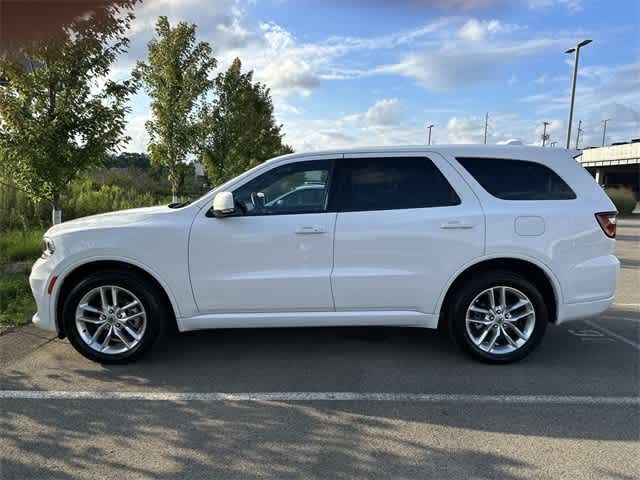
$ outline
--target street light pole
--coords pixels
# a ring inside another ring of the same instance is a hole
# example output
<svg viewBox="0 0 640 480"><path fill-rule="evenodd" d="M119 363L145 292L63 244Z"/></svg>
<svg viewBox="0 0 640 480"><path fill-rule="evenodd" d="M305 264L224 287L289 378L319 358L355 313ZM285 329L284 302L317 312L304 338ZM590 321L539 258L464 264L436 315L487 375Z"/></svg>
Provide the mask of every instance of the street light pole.
<svg viewBox="0 0 640 480"><path fill-rule="evenodd" d="M570 49L564 52L567 54L575 52L574 67L573 72L569 114L566 142L566 148L569 149L570 145L572 122L574 105L576 85L577 76L579 60L579 54L580 48L587 45L593 41L588 39L580 42L575 47Z"/></svg>
<svg viewBox="0 0 640 480"><path fill-rule="evenodd" d="M575 149L578 150L579 148L579 144L580 136L583 130L581 129L582 120L579 120L579 124L578 126L576 140Z"/></svg>
<svg viewBox="0 0 640 480"><path fill-rule="evenodd" d="M606 131L608 121L612 120L609 118L602 121L603 125L603 132L602 143L602 147L606 146L605 145Z"/></svg>
<svg viewBox="0 0 640 480"><path fill-rule="evenodd" d="M551 122L544 121L543 124L542 144L542 147L545 147L546 142L547 138L548 138L546 133L547 127L547 126L551 124Z"/></svg>
<svg viewBox="0 0 640 480"><path fill-rule="evenodd" d="M487 142L487 138L488 122L489 113L487 112L485 116L484 136L484 143L486 146Z"/></svg>
<svg viewBox="0 0 640 480"><path fill-rule="evenodd" d="M432 129L434 125L432 124L431 124L427 126L428 132L428 145L431 145L431 135Z"/></svg>

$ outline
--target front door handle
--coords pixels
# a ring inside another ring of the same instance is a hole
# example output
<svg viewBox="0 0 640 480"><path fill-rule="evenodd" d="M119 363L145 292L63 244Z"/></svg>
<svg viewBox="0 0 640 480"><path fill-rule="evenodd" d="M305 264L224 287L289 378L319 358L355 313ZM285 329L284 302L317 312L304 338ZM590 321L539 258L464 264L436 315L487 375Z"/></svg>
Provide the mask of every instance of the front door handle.
<svg viewBox="0 0 640 480"><path fill-rule="evenodd" d="M471 223L461 221L457 220L454 220L441 224L440 228L443 229L470 229L474 227L475 225Z"/></svg>
<svg viewBox="0 0 640 480"><path fill-rule="evenodd" d="M326 230L321 226L315 225L313 226L306 226L298 227L295 232L297 234L317 234L326 233Z"/></svg>

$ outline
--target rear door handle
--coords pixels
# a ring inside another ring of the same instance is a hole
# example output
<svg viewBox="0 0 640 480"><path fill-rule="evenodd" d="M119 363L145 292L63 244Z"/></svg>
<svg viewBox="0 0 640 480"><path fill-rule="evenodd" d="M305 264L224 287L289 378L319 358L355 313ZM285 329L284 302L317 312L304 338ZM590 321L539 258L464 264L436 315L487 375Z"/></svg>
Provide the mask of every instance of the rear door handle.
<svg viewBox="0 0 640 480"><path fill-rule="evenodd" d="M458 220L454 220L441 224L440 228L443 229L470 229L474 227L475 225L471 223L465 222Z"/></svg>
<svg viewBox="0 0 640 480"><path fill-rule="evenodd" d="M298 227L295 231L296 234L317 234L326 233L326 230L321 226L315 225L313 226L306 226Z"/></svg>

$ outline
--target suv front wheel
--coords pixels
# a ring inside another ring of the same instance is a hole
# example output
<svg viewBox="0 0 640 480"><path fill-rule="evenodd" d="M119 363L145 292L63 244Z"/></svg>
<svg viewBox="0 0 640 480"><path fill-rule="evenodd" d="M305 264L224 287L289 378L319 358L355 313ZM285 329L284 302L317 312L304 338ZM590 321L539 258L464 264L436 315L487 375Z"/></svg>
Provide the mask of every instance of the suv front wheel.
<svg viewBox="0 0 640 480"><path fill-rule="evenodd" d="M462 286L457 295L449 312L449 323L454 339L467 353L480 360L491 363L509 363L525 357L538 345L544 334L549 316L547 306L539 289L520 274L506 271L486 272Z"/></svg>
<svg viewBox="0 0 640 480"><path fill-rule="evenodd" d="M166 314L156 292L151 289L145 278L135 272L114 270L95 273L90 275L75 285L65 300L63 307L63 321L70 343L83 355L91 360L106 364L127 363L139 357L152 346L163 331L166 323Z"/></svg>

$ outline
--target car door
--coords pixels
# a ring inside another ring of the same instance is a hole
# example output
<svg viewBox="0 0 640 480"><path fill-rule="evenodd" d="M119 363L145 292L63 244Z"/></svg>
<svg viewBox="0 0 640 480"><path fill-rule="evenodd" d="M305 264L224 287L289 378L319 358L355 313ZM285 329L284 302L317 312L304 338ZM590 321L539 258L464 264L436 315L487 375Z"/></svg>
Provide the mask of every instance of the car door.
<svg viewBox="0 0 640 480"><path fill-rule="evenodd" d="M280 163L233 190L236 213L230 217L217 218L203 211L195 219L190 236L189 269L195 299L200 313L322 311L334 310L330 278L333 257L333 236L336 214L327 210L333 157L316 156L309 159ZM322 195L308 196L295 202L273 201L311 185L315 189L322 188Z"/></svg>
<svg viewBox="0 0 640 480"><path fill-rule="evenodd" d="M341 164L336 176L340 179L334 247L334 265L332 280L336 311L357 310L391 310L433 313L446 283L462 265L484 252L484 218L477 198L451 165L439 154L431 152L387 154L347 154Z"/></svg>

